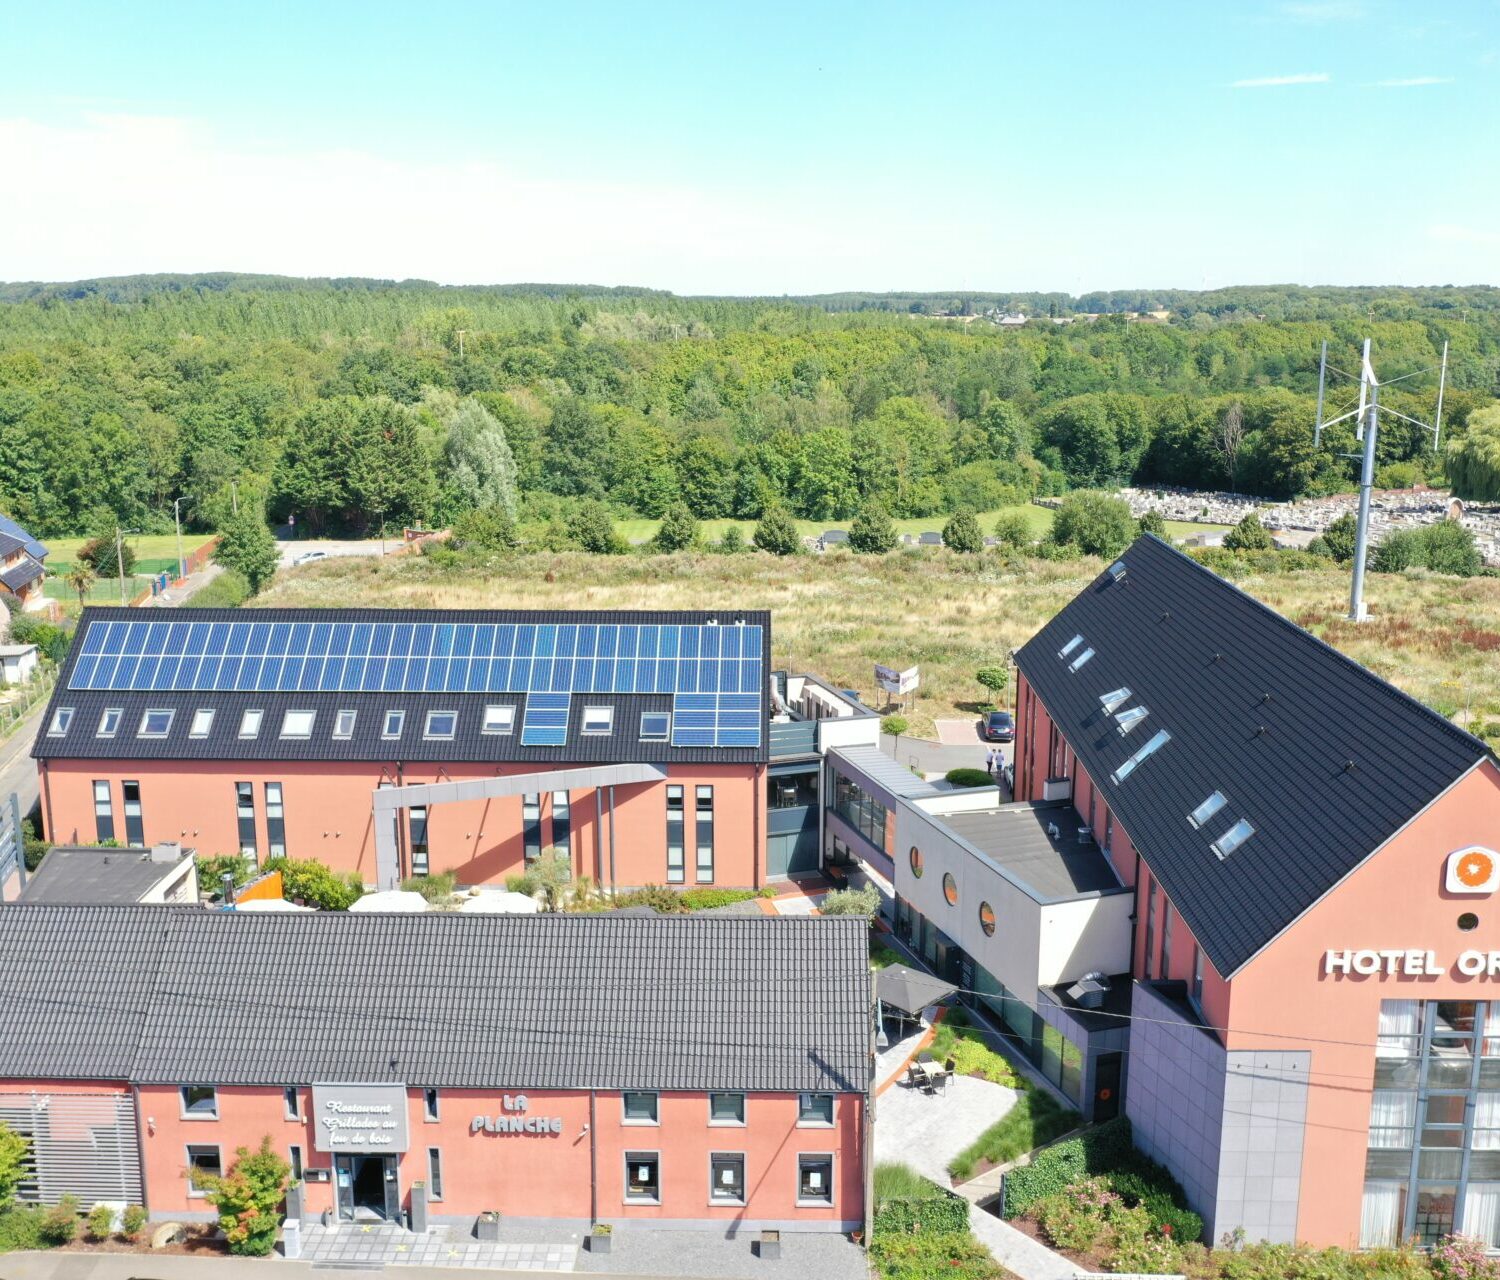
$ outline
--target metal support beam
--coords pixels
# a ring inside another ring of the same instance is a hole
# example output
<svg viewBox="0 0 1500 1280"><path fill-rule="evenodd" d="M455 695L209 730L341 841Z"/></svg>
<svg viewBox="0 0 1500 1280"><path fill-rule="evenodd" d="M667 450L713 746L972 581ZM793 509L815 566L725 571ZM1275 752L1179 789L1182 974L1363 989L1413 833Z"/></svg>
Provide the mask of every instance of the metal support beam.
<svg viewBox="0 0 1500 1280"><path fill-rule="evenodd" d="M1379 406L1378 401L1378 385L1372 387L1365 429L1354 564L1351 588L1350 619L1359 622L1367 620L1367 611L1363 596L1370 530L1370 510L1376 460L1376 443Z"/></svg>

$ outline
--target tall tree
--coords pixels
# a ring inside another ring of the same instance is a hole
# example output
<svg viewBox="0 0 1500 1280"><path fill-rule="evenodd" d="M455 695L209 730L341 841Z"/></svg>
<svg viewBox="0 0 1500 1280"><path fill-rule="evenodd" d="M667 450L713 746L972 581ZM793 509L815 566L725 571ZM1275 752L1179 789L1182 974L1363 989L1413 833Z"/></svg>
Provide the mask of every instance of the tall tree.
<svg viewBox="0 0 1500 1280"><path fill-rule="evenodd" d="M447 422L447 436L444 447L449 485L466 509L499 508L513 519L516 513L516 466L502 424L481 404L471 399L463 401Z"/></svg>

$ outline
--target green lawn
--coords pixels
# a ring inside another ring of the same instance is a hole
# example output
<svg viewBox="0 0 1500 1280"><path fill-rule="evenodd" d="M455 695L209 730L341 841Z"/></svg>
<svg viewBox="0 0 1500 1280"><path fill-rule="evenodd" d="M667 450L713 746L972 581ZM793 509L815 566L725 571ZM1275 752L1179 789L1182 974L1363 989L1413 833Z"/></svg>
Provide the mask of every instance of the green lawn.
<svg viewBox="0 0 1500 1280"><path fill-rule="evenodd" d="M882 941L876 935L872 934L869 944L870 962L871 968L877 970L902 961L902 957L899 953Z"/></svg>
<svg viewBox="0 0 1500 1280"><path fill-rule="evenodd" d="M1020 1078L1005 1057L990 1047L982 1033L970 1024L962 1009L949 1009L942 1022L938 1024L930 1051L940 1063L952 1057L958 1074L975 1076L1012 1088L1024 1088Z"/></svg>
<svg viewBox="0 0 1500 1280"><path fill-rule="evenodd" d="M176 566L177 543L175 534L159 535L126 535L124 540L136 553L138 566L144 566L149 573L149 565L159 562L161 571ZM61 577L76 559L77 552L88 539L84 537L42 539L50 552L47 562L49 572ZM182 539L183 556L189 556L208 539L209 535L184 532Z"/></svg>

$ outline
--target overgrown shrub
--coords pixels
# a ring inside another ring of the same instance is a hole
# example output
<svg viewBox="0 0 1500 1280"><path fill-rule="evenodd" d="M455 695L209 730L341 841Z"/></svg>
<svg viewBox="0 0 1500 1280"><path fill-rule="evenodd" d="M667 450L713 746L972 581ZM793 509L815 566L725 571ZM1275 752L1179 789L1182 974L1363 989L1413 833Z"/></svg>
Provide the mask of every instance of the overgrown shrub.
<svg viewBox="0 0 1500 1280"><path fill-rule="evenodd" d="M251 859L242 854L219 854L215 855L198 855L195 859L199 887L202 891L218 894L221 888L224 875L232 875L235 889L244 885L255 876L255 866Z"/></svg>
<svg viewBox="0 0 1500 1280"><path fill-rule="evenodd" d="M1018 512L1004 512L997 517L992 532L1000 548L1022 549L1031 547L1036 540L1030 523L1025 514Z"/></svg>
<svg viewBox="0 0 1500 1280"><path fill-rule="evenodd" d="M1486 1243L1482 1239L1461 1235L1452 1235L1440 1242L1431 1254L1431 1271L1438 1280L1493 1280L1500 1275L1500 1261L1488 1256Z"/></svg>
<svg viewBox="0 0 1500 1280"><path fill-rule="evenodd" d="M1053 1146L1037 1155L1030 1164L1013 1170L1006 1177L1003 1216L1009 1218L1020 1216L1039 1200L1059 1193L1091 1176L1101 1175L1128 1168L1137 1157L1131 1141L1131 1133L1128 1119L1120 1117Z"/></svg>
<svg viewBox="0 0 1500 1280"><path fill-rule="evenodd" d="M148 1218L147 1210L143 1206L131 1204L125 1207L122 1214L120 1235L126 1240L133 1242L139 1239L145 1228Z"/></svg>
<svg viewBox="0 0 1500 1280"><path fill-rule="evenodd" d="M762 896L751 890L704 888L693 888L679 894L687 911L699 911L722 907Z"/></svg>
<svg viewBox="0 0 1500 1280"><path fill-rule="evenodd" d="M870 1256L883 1280L933 1280L936 1276L949 1280L999 1280L1006 1275L989 1253L966 1229L963 1233L902 1235L876 1233L870 1249Z"/></svg>
<svg viewBox="0 0 1500 1280"><path fill-rule="evenodd" d="M235 1161L226 1175L219 1177L198 1173L194 1178L203 1186L206 1199L218 1210L220 1227L225 1234L230 1253L243 1256L267 1256L273 1251L280 1226L280 1206L285 1196L291 1166L272 1148L268 1134L255 1151L242 1147L237 1149Z"/></svg>
<svg viewBox="0 0 1500 1280"><path fill-rule="evenodd" d="M861 887L835 890L826 894L819 905L819 912L825 916L858 916L871 917L878 911L880 904L880 893L872 884Z"/></svg>
<svg viewBox="0 0 1500 1280"><path fill-rule="evenodd" d="M264 871L278 871L282 874L283 897L290 901L300 901L321 910L337 911L346 910L363 894L363 885L356 873L340 875L317 860L301 860L278 856L267 861Z"/></svg>
<svg viewBox="0 0 1500 1280"><path fill-rule="evenodd" d="M215 577L199 588L183 603L186 608L222 608L237 607L244 603L252 594L249 581L236 570L221 566L221 570Z"/></svg>
<svg viewBox="0 0 1500 1280"><path fill-rule="evenodd" d="M30 1141L25 1137L16 1133L4 1124L0 1122L0 1206L9 1205L19 1184L28 1175L28 1154L30 1150Z"/></svg>
<svg viewBox="0 0 1500 1280"><path fill-rule="evenodd" d="M409 877L401 882L401 890L419 893L428 903L445 903L452 897L456 881L455 873L451 871Z"/></svg>
<svg viewBox="0 0 1500 1280"><path fill-rule="evenodd" d="M43 1237L42 1226L47 1212L40 1208L27 1208L14 1205L0 1210L0 1254L16 1251L38 1249L47 1247L52 1243Z"/></svg>
<svg viewBox="0 0 1500 1280"><path fill-rule="evenodd" d="M113 1233L114 1211L110 1204L98 1203L89 1211L86 1221L86 1235L92 1241L101 1242L109 1239Z"/></svg>
<svg viewBox="0 0 1500 1280"><path fill-rule="evenodd" d="M533 897L538 890L539 886L534 876L529 873L524 872L510 875L506 877L505 884L507 891Z"/></svg>
<svg viewBox="0 0 1500 1280"><path fill-rule="evenodd" d="M945 780L954 786L963 787L976 787L994 785L995 778L986 770L964 767L948 771L945 775Z"/></svg>
<svg viewBox="0 0 1500 1280"><path fill-rule="evenodd" d="M616 908L648 907L661 914L676 914L685 912L687 908L683 901L683 895L665 886L650 884L637 889L617 894L613 900Z"/></svg>
<svg viewBox="0 0 1500 1280"><path fill-rule="evenodd" d="M79 1202L77 1197L69 1195L63 1197L58 1204L43 1211L39 1226L39 1235L42 1242L48 1245L57 1246L68 1244L76 1238L79 1227Z"/></svg>

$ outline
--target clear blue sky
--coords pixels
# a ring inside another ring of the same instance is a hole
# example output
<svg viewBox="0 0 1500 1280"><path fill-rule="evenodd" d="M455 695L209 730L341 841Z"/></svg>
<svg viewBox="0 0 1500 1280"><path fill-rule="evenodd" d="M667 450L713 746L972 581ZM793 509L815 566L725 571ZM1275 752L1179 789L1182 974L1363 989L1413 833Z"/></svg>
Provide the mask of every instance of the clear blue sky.
<svg viewBox="0 0 1500 1280"><path fill-rule="evenodd" d="M221 269L427 277L453 282L541 279L644 284L684 291L803 292L830 289L1059 289L1247 283L1500 283L1500 8L1491 0L1439 5L1361 1L969 4L449 3L116 4L82 1L67 5L9 4L0 15L0 163L12 189L0 203L0 279L56 278L141 271Z"/></svg>

